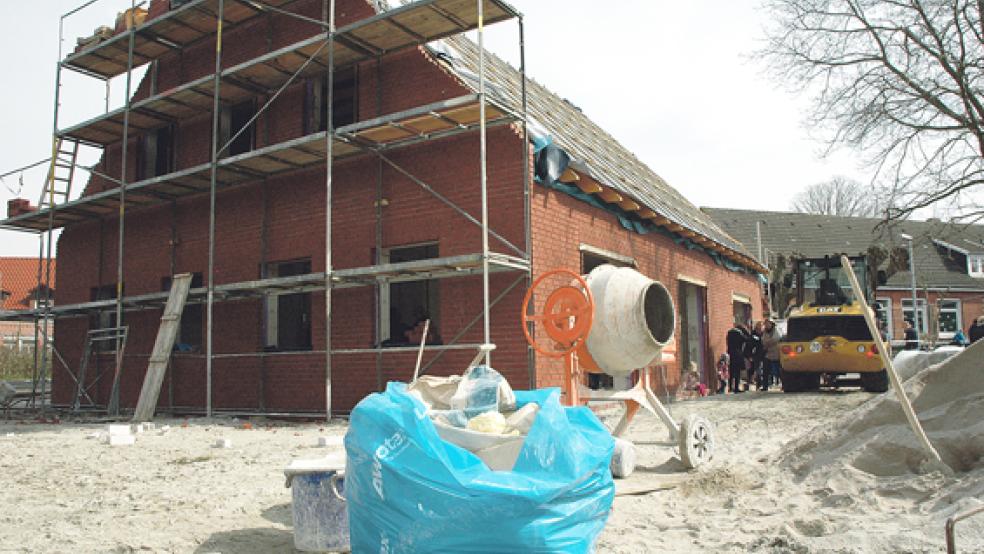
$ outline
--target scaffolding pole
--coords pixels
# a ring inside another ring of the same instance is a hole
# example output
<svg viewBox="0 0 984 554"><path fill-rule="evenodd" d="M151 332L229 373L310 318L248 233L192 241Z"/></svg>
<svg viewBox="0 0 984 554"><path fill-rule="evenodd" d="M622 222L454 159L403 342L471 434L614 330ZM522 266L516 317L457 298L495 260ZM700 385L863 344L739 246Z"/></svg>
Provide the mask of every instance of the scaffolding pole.
<svg viewBox="0 0 984 554"><path fill-rule="evenodd" d="M333 107L334 91L334 70L335 0L329 0L328 15L328 59L326 121L326 148L325 231L325 373L325 420L330 422L332 411L332 376L331 331L332 259L332 208L334 115Z"/></svg>
<svg viewBox="0 0 984 554"><path fill-rule="evenodd" d="M206 417L212 417L212 383L213 361L213 309L215 290L214 268L215 264L215 219L219 131L222 46L222 33L224 18L224 0L218 0L217 31L215 54L215 64L212 123L211 166L209 196L208 264L208 282L206 304Z"/></svg>
<svg viewBox="0 0 984 554"><path fill-rule="evenodd" d="M487 170L486 165L487 155L485 77L484 72L485 55L484 46L484 0L477 0L478 18L479 66L479 94L480 144L481 206L482 238L482 265L483 339L485 345L491 344L490 328L489 289L489 239L487 183ZM485 350L485 364L491 368L491 350Z"/></svg>
<svg viewBox="0 0 984 554"><path fill-rule="evenodd" d="M523 20L519 15L523 133L523 192L525 245L522 251L489 227L488 170L487 166L488 134L484 30L486 19L484 0L477 0L477 25L479 54L478 81L481 216L479 221L385 157L379 149L361 145L379 156L376 189L376 266L380 265L382 254L383 181L384 165L389 165L481 227L482 313L463 332L482 319L484 344L491 344L490 309L515 287L522 277L503 291L490 304L490 274L491 266L490 235L524 256L527 282L531 275L530 181ZM206 415L213 415L212 386L213 361L218 357L214 351L214 306L217 291L215 283L216 213L219 160L221 153L263 113L318 55L319 49L290 77L237 134L220 144L223 27L225 0L217 0L217 14L214 89L212 93L212 139L209 183L208 284L206 291ZM319 21L273 7L270 11L321 24L326 31L328 53L327 74L326 136L325 263L324 285L325 295L325 417L330 420L332 416L332 363L331 332L333 279L335 274L332 261L333 142L336 137L333 109L336 62L334 49L337 37L335 0L323 0L329 7ZM119 228L115 304L117 325L122 325L124 314L124 282L125 224L127 189L128 144L132 106L132 75L136 56L137 26L132 21L127 32L126 95L123 109L120 180L105 176L107 180L119 182L118 202ZM47 246L41 230L40 253L38 273L39 288L38 301L42 302L41 291L49 297L41 310L35 310L34 320L43 315L45 327L36 326L35 333L42 332L45 348L48 340L47 320L54 315L50 303L50 276L55 216L53 197L47 228ZM67 67L104 80L107 85L105 100L108 112L109 78L62 64L63 23L65 17L95 2L90 0L82 6L63 16L59 28L59 61L57 66L54 123L53 127L57 138L61 68ZM117 368L110 401L111 414L119 409L120 376L123 362L117 343ZM378 339L382 334L381 284L375 286L377 311L375 330ZM377 113L381 103L379 74L382 59L377 54ZM377 378L381 377L381 349L376 349ZM43 375L47 352L41 348L41 371ZM490 354L486 350L485 363L491 364ZM39 361L35 359L35 371L37 375ZM131 0L131 11L138 3ZM48 271L41 271L46 260ZM531 383L533 361L530 356Z"/></svg>
<svg viewBox="0 0 984 554"><path fill-rule="evenodd" d="M121 147L121 163L120 176L121 184L119 188L117 273L116 278L116 327L123 327L124 262L125 208L126 193L129 121L132 87L133 54L135 46L136 26L135 21L131 20L128 32L128 50L124 107L123 133ZM120 380L124 361L121 355L121 339L117 338L115 344L116 367L107 411L109 415L118 415L120 406L119 392ZM136 4L136 0L131 0L131 19Z"/></svg>
<svg viewBox="0 0 984 554"><path fill-rule="evenodd" d="M522 126L522 152L523 174L524 220L525 255L527 264L526 281L527 289L532 288L532 250L531 227L531 199L530 152L527 105L524 20L521 15L517 17L518 24L520 64L520 79ZM535 361L535 350L527 344L527 357L529 386L531 390L536 388ZM529 322L530 331L533 332L533 323Z"/></svg>

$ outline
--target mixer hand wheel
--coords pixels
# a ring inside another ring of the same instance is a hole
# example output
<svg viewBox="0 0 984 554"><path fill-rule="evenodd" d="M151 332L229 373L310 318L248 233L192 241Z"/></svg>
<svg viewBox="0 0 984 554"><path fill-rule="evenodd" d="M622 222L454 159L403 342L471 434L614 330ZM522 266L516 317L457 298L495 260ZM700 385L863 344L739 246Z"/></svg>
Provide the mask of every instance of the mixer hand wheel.
<svg viewBox="0 0 984 554"><path fill-rule="evenodd" d="M528 343L539 353L548 357L561 357L573 351L581 341L586 339L591 328L594 310L594 302L588 285L580 275L565 269L556 269L545 273L535 280L525 296L522 309L523 329ZM528 310L533 294L548 277L570 277L578 286L570 284L558 287L550 293L545 302L542 314L529 314ZM530 322L541 324L548 337L558 345L556 350L548 350L543 348L535 342L530 332Z"/></svg>

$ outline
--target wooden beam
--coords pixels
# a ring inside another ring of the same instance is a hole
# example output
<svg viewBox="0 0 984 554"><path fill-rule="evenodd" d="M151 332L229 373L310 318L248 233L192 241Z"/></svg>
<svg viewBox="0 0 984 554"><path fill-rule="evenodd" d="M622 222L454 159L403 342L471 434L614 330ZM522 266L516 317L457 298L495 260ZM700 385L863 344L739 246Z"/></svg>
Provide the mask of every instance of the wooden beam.
<svg viewBox="0 0 984 554"><path fill-rule="evenodd" d="M618 193L613 190L609 189L605 189L600 192L596 194L603 200L610 203L617 203L622 201L623 197Z"/></svg>
<svg viewBox="0 0 984 554"><path fill-rule="evenodd" d="M666 225L666 228L672 232L676 233L684 229L683 227L677 224L673 223Z"/></svg>
<svg viewBox="0 0 984 554"><path fill-rule="evenodd" d="M572 183L580 181L580 175L576 172L570 168L567 168L560 176L558 180L565 183Z"/></svg>
<svg viewBox="0 0 984 554"><path fill-rule="evenodd" d="M641 206L636 202L630 199L625 199L618 203L618 206L624 210L630 212L634 212L640 210Z"/></svg>
<svg viewBox="0 0 984 554"><path fill-rule="evenodd" d="M658 217L654 218L655 223L659 225L665 226L671 224L670 220L662 216L656 216Z"/></svg>
<svg viewBox="0 0 984 554"><path fill-rule="evenodd" d="M642 218L649 219L654 219L660 217L653 210L646 208L642 208L637 215Z"/></svg>
<svg viewBox="0 0 984 554"><path fill-rule="evenodd" d="M586 180L580 180L575 183L581 191L588 194L593 194L601 192L604 189L596 183L592 181Z"/></svg>

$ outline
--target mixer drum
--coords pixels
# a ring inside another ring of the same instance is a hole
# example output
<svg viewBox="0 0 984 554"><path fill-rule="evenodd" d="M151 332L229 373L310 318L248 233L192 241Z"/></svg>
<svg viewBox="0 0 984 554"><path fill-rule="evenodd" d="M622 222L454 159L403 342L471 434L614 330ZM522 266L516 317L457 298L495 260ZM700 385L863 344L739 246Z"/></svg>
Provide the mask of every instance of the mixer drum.
<svg viewBox="0 0 984 554"><path fill-rule="evenodd" d="M615 376L625 375L650 364L659 357L663 347L672 340L675 324L675 307L669 292L662 284L643 275L634 269L603 264L593 269L586 280L594 300L595 307L593 324L586 340L578 350L580 367L589 371L600 372Z"/></svg>

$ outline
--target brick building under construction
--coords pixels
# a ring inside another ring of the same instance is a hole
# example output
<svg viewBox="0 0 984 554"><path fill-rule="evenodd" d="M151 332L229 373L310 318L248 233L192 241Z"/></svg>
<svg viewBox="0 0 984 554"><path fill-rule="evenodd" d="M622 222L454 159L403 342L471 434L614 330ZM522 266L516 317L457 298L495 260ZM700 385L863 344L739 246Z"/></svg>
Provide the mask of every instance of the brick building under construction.
<svg viewBox="0 0 984 554"><path fill-rule="evenodd" d="M677 359L666 371L664 385L675 388L682 368L694 363L712 383L714 359L734 318L761 317L761 265L738 243L576 108L480 47L483 25L517 20L522 51L522 16L499 0L422 0L391 9L365 0L152 0L146 13L132 11L114 31L94 38L62 60L58 71L77 71L101 80L128 76L141 65L149 68L123 107L56 133L57 159L74 161L74 143L98 146L104 150L79 199L58 201L58 164L53 165L45 191L51 201L36 208L21 206L0 225L45 234L64 227L57 245L58 304L2 317L54 319L54 348L67 363L53 363L53 404L104 407L111 404L115 380L122 409L136 404L173 274L192 273L192 288L160 396L160 409L187 412L311 413L344 412L390 380L409 380L416 362L415 324L431 320L422 371L437 374L460 373L481 343L493 342L492 364L518 388L561 385L561 361L535 358L523 336L519 311L530 278L557 267L584 272L603 262L631 265L669 287L678 308ZM90 329L127 328L119 369L115 341L88 345ZM85 358L84 390L75 385ZM478 45L461 34L478 29Z"/></svg>

